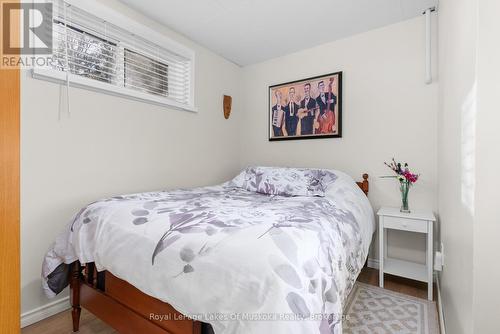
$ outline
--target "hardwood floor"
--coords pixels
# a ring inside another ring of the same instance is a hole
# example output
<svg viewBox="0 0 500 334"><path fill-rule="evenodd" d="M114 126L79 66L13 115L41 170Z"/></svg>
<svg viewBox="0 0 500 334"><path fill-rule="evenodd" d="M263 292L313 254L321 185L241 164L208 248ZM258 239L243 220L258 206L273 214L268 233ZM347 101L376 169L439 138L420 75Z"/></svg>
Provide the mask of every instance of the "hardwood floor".
<svg viewBox="0 0 500 334"><path fill-rule="evenodd" d="M20 333L24 334L66 334L73 333L72 328L71 311L67 310L44 320L22 329ZM80 324L80 331L77 333L86 334L104 334L117 333L117 332L87 311L82 309Z"/></svg>
<svg viewBox="0 0 500 334"><path fill-rule="evenodd" d="M410 279L384 274L384 288L393 291L424 299L427 299L427 283L415 281ZM365 266L358 277L358 281L376 286L378 286L379 282L379 272L377 269L367 268ZM437 288L434 283L433 290L433 300L436 301L437 299Z"/></svg>
<svg viewBox="0 0 500 334"><path fill-rule="evenodd" d="M72 324L70 311L69 310L53 316L42 321L22 329L21 334L66 334L72 333ZM397 292L425 299L427 298L427 284L389 275L385 275L385 288ZM82 315L80 323L80 329L79 333L86 334L100 334L117 333L114 330L95 317L90 313L82 309ZM358 277L358 281L373 285L378 286L378 270L370 268L364 268ZM434 287L435 292L433 296L436 296L436 287Z"/></svg>

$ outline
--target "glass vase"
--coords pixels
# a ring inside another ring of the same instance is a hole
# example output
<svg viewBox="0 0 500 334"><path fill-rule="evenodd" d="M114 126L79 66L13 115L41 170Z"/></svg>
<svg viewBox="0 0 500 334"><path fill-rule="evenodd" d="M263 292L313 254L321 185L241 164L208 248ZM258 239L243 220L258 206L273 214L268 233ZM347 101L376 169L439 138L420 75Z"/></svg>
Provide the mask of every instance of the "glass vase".
<svg viewBox="0 0 500 334"><path fill-rule="evenodd" d="M406 181L400 181L400 188L402 204L400 210L403 213L410 213L409 205L408 200L408 195L411 183L405 180Z"/></svg>

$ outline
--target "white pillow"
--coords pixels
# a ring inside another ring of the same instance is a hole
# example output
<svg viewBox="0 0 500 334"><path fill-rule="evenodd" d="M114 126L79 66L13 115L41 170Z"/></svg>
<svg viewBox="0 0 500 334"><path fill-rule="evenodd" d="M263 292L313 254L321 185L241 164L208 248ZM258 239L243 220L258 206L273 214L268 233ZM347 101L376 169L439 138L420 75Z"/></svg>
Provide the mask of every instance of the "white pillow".
<svg viewBox="0 0 500 334"><path fill-rule="evenodd" d="M291 196L325 196L325 189L338 178L332 171L321 169L292 168L270 167L248 167L232 180L230 184L247 190L270 195Z"/></svg>

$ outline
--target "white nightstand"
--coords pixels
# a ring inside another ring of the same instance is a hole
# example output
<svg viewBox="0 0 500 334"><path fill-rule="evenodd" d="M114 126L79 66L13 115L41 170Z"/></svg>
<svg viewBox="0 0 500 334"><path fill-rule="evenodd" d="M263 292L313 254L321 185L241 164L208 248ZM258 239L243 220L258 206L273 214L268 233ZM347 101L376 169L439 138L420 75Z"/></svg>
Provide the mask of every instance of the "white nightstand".
<svg viewBox="0 0 500 334"><path fill-rule="evenodd" d="M435 217L431 211L416 211L409 213L403 213L397 208L382 207L377 214L379 217L379 284L383 289L384 283L384 273L387 273L412 279L428 283L428 299L433 300L433 224ZM427 253L425 265L387 257L387 249L386 245L387 239L387 229L393 229L427 234Z"/></svg>

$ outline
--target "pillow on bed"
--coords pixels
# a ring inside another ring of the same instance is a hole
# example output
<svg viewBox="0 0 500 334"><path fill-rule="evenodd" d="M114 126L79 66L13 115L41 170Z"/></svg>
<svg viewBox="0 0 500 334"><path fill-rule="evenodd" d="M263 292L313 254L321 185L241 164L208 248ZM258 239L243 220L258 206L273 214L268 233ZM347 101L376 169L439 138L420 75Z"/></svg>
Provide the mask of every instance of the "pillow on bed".
<svg viewBox="0 0 500 334"><path fill-rule="evenodd" d="M231 184L237 187L243 188L247 190L270 195L291 196L325 196L325 191L328 186L336 180L337 176L333 173L327 170L319 169L291 168L261 167L248 167L232 180Z"/></svg>

